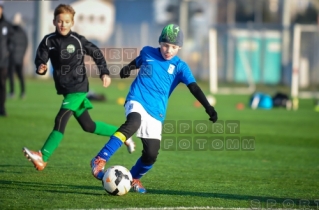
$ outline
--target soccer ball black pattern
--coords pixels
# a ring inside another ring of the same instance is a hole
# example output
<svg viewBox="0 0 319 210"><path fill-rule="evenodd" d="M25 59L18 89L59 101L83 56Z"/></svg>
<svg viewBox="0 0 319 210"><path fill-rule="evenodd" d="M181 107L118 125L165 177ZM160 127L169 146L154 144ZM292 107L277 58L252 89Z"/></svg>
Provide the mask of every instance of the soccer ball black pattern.
<svg viewBox="0 0 319 210"><path fill-rule="evenodd" d="M108 168L105 173L102 180L102 185L106 192L112 195L117 195L119 196L124 195L128 193L131 187L132 181L132 176L130 172L127 168L124 167L119 165L117 165Z"/></svg>

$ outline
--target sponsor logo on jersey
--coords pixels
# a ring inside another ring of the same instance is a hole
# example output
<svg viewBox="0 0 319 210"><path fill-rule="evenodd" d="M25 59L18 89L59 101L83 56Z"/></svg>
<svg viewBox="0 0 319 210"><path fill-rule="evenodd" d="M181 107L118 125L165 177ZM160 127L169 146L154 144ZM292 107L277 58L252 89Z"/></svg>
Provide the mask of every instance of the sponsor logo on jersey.
<svg viewBox="0 0 319 210"><path fill-rule="evenodd" d="M175 69L175 66L171 64L170 63L168 70L167 70L169 74L173 74Z"/></svg>
<svg viewBox="0 0 319 210"><path fill-rule="evenodd" d="M69 53L74 53L75 51L75 46L71 44L70 43L67 47L68 54Z"/></svg>

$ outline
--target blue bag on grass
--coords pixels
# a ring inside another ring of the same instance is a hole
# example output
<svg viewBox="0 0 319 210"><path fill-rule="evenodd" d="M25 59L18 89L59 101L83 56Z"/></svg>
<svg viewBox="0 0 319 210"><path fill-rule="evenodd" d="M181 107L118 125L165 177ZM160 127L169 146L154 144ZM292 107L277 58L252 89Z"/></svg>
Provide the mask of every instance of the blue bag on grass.
<svg viewBox="0 0 319 210"><path fill-rule="evenodd" d="M255 93L254 93L250 99L250 107L253 109L261 108L262 109L272 109L273 107L273 101L271 96L267 94L259 92Z"/></svg>

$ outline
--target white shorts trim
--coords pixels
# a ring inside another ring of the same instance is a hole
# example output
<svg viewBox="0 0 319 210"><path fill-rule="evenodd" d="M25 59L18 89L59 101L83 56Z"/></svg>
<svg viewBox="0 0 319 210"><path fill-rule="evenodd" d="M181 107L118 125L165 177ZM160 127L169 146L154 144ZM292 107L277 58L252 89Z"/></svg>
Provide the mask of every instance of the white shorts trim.
<svg viewBox="0 0 319 210"><path fill-rule="evenodd" d="M136 101L132 101L127 101L125 105L125 113L126 117L129 113L135 112L139 113L141 116L141 124L139 128L136 133L136 136L140 138L148 138L157 139L161 140L162 134L162 122L149 115L140 103Z"/></svg>

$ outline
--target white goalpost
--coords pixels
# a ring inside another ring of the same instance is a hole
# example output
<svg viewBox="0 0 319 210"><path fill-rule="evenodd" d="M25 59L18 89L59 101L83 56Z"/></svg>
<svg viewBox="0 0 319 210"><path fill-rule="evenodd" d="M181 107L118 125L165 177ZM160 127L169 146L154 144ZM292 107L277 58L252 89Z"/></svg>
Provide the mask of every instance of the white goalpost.
<svg viewBox="0 0 319 210"><path fill-rule="evenodd" d="M217 93L218 89L218 74L217 67L218 69L217 62L217 31L213 29L210 29L209 34L209 67L210 71L209 76L209 84L210 92L213 94Z"/></svg>
<svg viewBox="0 0 319 210"><path fill-rule="evenodd" d="M256 66L252 66L251 59L248 54L253 51L255 42L252 38L250 41L249 37L263 37L269 32L272 31L259 32L263 34L254 34L254 31L250 31L247 36L247 31L235 29L224 31L224 36L218 36L219 29L215 28L211 28L209 32L209 86L211 94L249 94L255 91L256 81L254 80L253 69L256 74ZM303 25L297 24L293 27L292 54L289 60L291 61L291 66L283 79L287 82L285 84L290 85L290 93L293 100L293 108L298 109L298 98L319 98L319 85L319 29L317 25ZM229 43L226 48L223 44L221 45L225 48L220 51L225 51L232 54L236 53L236 59L240 60L240 66L242 77L247 85L246 87L221 87L219 77L226 73L227 74L226 78L227 82L236 83L235 79L228 80L230 75L234 79L234 71L238 70L238 64L235 69L234 62L226 60L225 64L229 67L221 67L221 64L218 64L220 58L225 58L218 51L219 44L226 42ZM230 41L226 36L233 37L248 37L245 41L241 40L240 44L233 40ZM223 73L218 71L219 68L223 69ZM276 37L280 32L276 32ZM280 39L276 43L280 44ZM265 70L259 69L260 72ZM280 51L278 47L278 55ZM264 57L260 59L265 59Z"/></svg>
<svg viewBox="0 0 319 210"><path fill-rule="evenodd" d="M239 54L245 68L244 67L244 72L247 79L247 87L238 87L234 88L230 87L219 87L218 84L218 51L217 53L218 45L218 41L217 30L213 28L212 27L209 31L209 82L210 92L213 94L219 93L220 94L250 94L254 92L255 90L255 83L254 79L252 75L252 70L249 62L249 58L244 53L240 51ZM250 50L251 46L251 43L243 43L240 47L245 49L243 50ZM237 33L242 33L238 30L234 30L229 32L232 34Z"/></svg>
<svg viewBox="0 0 319 210"><path fill-rule="evenodd" d="M319 90L313 91L300 91L301 86L305 87L309 85L309 78L311 78L311 75L309 75L309 65L308 58L304 58L301 54L302 48L302 43L301 43L303 39L302 35L305 33L313 33L318 36L318 25L306 25L296 24L293 29L293 38L292 63L291 86L291 96L293 99L293 108L298 110L298 98L319 98ZM313 46L319 48L319 43L318 46Z"/></svg>

